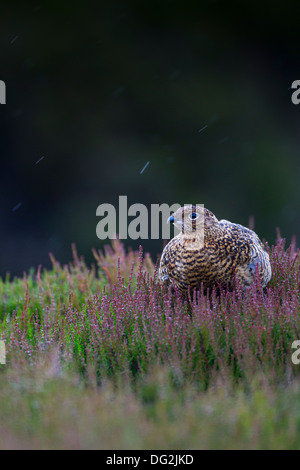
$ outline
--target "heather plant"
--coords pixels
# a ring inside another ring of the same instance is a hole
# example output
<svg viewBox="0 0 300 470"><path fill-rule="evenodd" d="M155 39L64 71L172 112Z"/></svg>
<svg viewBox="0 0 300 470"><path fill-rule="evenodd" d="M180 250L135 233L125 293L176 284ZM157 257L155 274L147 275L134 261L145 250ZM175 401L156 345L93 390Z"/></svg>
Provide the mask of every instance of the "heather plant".
<svg viewBox="0 0 300 470"><path fill-rule="evenodd" d="M162 425L167 435L168 423L179 422L183 410L198 414L201 423L206 412L196 412L199 395L205 403L210 390L222 389L221 383L229 393L228 403L234 404L233 394L241 392L244 412L249 422L240 446L248 447L247 434L252 425L247 399L265 402L268 410L275 390L294 385L298 389L300 367L291 362L293 340L300 339L300 304L299 299L300 277L299 253L294 240L288 249L279 234L276 246L268 247L273 275L269 285L262 290L258 277L248 290L237 284L233 291L219 290L194 292L185 297L173 290L162 287L157 278L157 268L147 253L130 251L126 253L120 241L116 240L102 252L94 250L95 264L89 268L73 246L73 262L62 267L51 254L52 269L32 271L22 278L0 280L0 338L6 342L7 364L0 366L2 393L10 403L11 388L16 390L17 401L22 401L19 390L24 388L25 412L21 427L26 428L26 415L30 415L34 434L40 432L41 420L34 417L36 412L28 404L41 387L48 397L52 381L55 395L59 393L56 387L61 386L64 393L74 386L78 389L77 397L92 394L96 403L98 394L107 401L107 389L112 390L112 400L128 400L132 405L135 419L145 421L145 426ZM163 438L165 447L180 448L178 435ZM211 442L207 441L207 446L223 447L220 438L211 430ZM140 424L135 423L132 432L138 437ZM255 384L262 389L262 396L257 398ZM149 437L138 446L154 444ZM40 406L49 410L52 404L46 401ZM275 429L268 446L278 437ZM214 391L214 405L205 405L219 408ZM226 448L231 446L229 437L223 443ZM92 438L87 438L92 446L97 445ZM191 447L197 447L195 440L191 439ZM111 421L111 432L117 424ZM239 412L235 407L233 412L237 417ZM59 418L57 426L64 426ZM289 393L297 394L292 387Z"/></svg>

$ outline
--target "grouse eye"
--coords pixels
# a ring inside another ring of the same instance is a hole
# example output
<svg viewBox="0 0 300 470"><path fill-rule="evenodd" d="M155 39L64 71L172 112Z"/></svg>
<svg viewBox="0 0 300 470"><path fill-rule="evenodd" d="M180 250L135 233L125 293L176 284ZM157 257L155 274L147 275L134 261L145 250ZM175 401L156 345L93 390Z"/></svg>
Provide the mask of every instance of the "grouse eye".
<svg viewBox="0 0 300 470"><path fill-rule="evenodd" d="M194 212L192 212L189 217L190 217L190 219L194 220L198 218L199 214L198 216L198 213Z"/></svg>

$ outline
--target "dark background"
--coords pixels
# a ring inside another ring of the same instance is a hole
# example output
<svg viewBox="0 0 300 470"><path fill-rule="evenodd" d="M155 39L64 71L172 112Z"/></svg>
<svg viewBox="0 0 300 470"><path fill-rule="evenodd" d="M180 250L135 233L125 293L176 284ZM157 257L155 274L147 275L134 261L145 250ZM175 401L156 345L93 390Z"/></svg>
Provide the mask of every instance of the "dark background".
<svg viewBox="0 0 300 470"><path fill-rule="evenodd" d="M71 243L75 242L89 263L92 259L91 247L100 248L102 243L96 236L96 209L100 203L117 204L119 195L127 195L129 203L202 203L219 217L247 225L251 215L255 216L255 229L260 237L274 244L277 225L288 241L300 232L299 212L300 192L299 128L300 106L292 105L290 85L299 78L300 37L297 11L280 3L210 1L206 2L143 1L79 2L22 2L0 2L0 79L6 82L8 104L0 106L1 197L0 214L0 274L21 274L32 266L50 266L48 254L50 250L63 264L71 259ZM156 258L162 247L162 241L137 241L126 243L136 249L140 243ZM140 174L147 161L151 161L144 173Z"/></svg>

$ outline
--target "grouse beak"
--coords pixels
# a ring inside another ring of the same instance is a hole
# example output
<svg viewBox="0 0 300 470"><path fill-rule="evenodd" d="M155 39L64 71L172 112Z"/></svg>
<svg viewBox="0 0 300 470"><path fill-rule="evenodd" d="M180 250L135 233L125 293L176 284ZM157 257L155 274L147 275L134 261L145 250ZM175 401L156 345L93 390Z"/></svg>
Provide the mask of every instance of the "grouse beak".
<svg viewBox="0 0 300 470"><path fill-rule="evenodd" d="M172 223L174 223L175 220L173 215L172 215L168 218L167 223L167 224Z"/></svg>

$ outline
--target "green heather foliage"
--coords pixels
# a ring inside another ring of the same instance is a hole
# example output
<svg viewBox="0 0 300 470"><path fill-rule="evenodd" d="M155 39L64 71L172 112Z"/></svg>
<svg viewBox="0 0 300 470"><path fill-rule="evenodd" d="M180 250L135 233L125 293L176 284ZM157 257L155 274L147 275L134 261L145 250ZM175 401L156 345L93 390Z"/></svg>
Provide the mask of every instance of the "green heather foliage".
<svg viewBox="0 0 300 470"><path fill-rule="evenodd" d="M292 342L300 338L300 268L298 251L294 241L288 249L279 235L276 245L268 249L272 265L273 277L268 287L262 290L257 280L246 292L239 284L233 292L222 291L198 292L185 298L159 285L156 268L148 255L143 256L142 251L126 253L118 239L102 253L94 251L96 264L89 269L73 247L73 262L63 267L51 256L53 267L50 271L39 269L26 275L22 279L0 280L0 339L6 340L7 364L0 366L0 448L178 448L300 448L300 366L292 364Z"/></svg>

